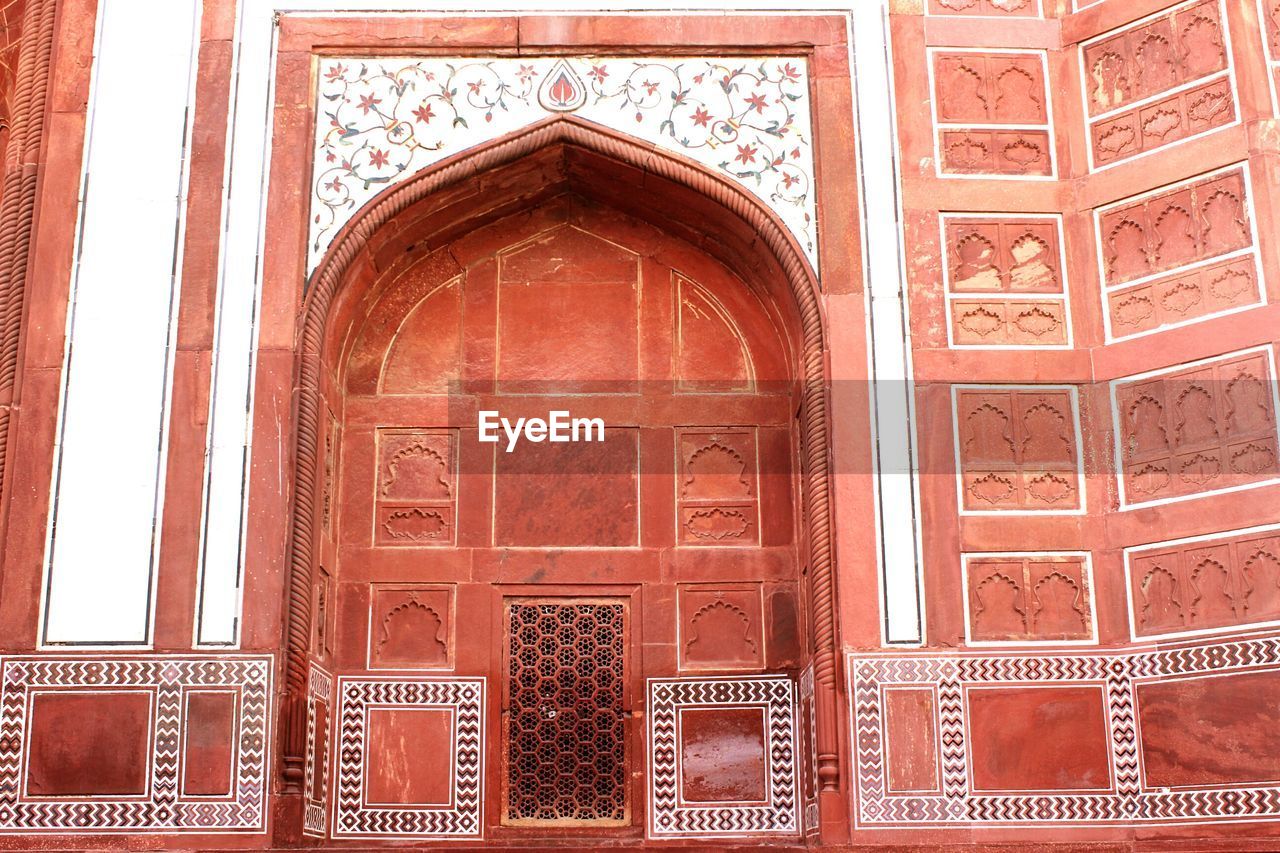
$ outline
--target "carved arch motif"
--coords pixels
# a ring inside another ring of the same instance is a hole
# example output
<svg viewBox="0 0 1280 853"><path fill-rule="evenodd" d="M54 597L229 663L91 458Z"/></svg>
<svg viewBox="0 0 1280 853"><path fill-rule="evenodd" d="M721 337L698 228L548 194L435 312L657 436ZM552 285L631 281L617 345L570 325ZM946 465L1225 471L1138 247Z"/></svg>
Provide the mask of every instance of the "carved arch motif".
<svg viewBox="0 0 1280 853"><path fill-rule="evenodd" d="M741 608L730 602L723 599L718 599L702 606L689 618L690 635L685 642L685 654L693 658L695 645L701 640L705 643L705 631L700 628L704 622L717 624L723 629L728 624L736 625L733 634L735 641L739 642L754 655L757 651L757 642L751 634L751 619ZM741 635L737 636L740 629Z"/></svg>

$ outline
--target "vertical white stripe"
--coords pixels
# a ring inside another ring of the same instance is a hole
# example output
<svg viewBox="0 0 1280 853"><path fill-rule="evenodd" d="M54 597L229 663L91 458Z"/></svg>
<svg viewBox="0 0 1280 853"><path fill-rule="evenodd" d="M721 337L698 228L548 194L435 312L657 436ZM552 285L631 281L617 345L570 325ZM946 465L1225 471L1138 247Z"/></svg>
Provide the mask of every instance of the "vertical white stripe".
<svg viewBox="0 0 1280 853"><path fill-rule="evenodd" d="M242 573L253 406L253 381L258 336L257 314L260 297L261 256L269 170L275 27L269 5L242 0L238 7L232 102L228 133L228 169L223 214L223 228L210 402L204 513L195 639L197 646L238 646L242 588Z"/></svg>
<svg viewBox="0 0 1280 853"><path fill-rule="evenodd" d="M100 6L79 210L77 254L71 283L66 356L47 555L41 639L43 645L82 644L149 645L166 455L169 395L186 191L186 159L200 11L198 0L103 0Z"/></svg>
<svg viewBox="0 0 1280 853"><path fill-rule="evenodd" d="M883 640L894 645L923 643L923 589L919 551L919 509L914 445L914 409L910 338L905 293L891 56L886 3L881 0L854 5L852 12L854 75L862 198L864 254L870 306L869 317L873 386L873 427L883 609Z"/></svg>

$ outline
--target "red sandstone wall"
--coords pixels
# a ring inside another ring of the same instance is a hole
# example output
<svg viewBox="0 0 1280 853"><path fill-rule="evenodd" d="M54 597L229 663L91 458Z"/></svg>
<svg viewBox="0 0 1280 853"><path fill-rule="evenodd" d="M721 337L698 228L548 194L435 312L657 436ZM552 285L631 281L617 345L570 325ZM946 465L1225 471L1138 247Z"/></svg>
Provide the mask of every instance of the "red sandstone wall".
<svg viewBox="0 0 1280 853"><path fill-rule="evenodd" d="M1179 820L1233 817L1230 797L1278 770L1269 749L1248 741L1254 723L1273 720L1262 695L1280 690L1270 642L1236 639L1276 620L1277 456L1275 362L1280 260L1269 236L1275 233L1275 112L1262 7L1247 3L1060 3L930 0L925 9L901 3L892 19L913 351L918 392L929 648L965 650L960 657L926 657L931 676L907 675L905 659L853 660L855 709L874 684L886 692L879 711L854 714L860 745L873 745L859 778L861 820L874 825L948 826L947 801L981 826L1142 818L1160 835L1196 835L1206 830L1170 828ZM964 745L949 750L949 733L963 730ZM867 727L883 720L883 740Z"/></svg>
<svg viewBox="0 0 1280 853"><path fill-rule="evenodd" d="M1103 0L1077 10L1025 0L931 0L895 7L891 20L913 354L917 380L928 653L856 656L839 695L853 713L838 742L843 780L823 808L823 839L859 843L1079 839L1115 841L1271 833L1270 824L1227 825L1241 814L1274 814L1275 751L1268 742L1278 661L1270 624L1280 620L1274 387L1280 259L1267 237L1276 232L1275 15L1249 2L1131 3ZM23 412L11 444L0 612L5 653L34 650L45 526L94 12L91 1L69 0L62 7L23 367ZM180 316L154 652L191 652L234 5L210 0L204 12ZM207 660L175 663L188 681L213 685L179 713L145 704L167 681L130 663L110 673L133 693L108 705L64 692L90 684L71 666L56 667L31 732L37 790L62 794L92 777L91 798L137 789L140 768L158 751L182 758L183 795L217 796L236 742L228 719L249 709L260 722L240 748L256 756L277 736L260 725L281 710L257 672L217 673ZM267 259L270 280L259 355L257 440L244 651L279 654L282 650L292 377L302 253L278 252ZM662 43L739 46L813 37L771 18L766 37L751 21L686 22L676 38L660 25L596 17L575 24L451 21L445 43L455 51L538 49L623 50ZM826 309L833 375L863 377L865 349L849 127L823 120L818 143L825 234ZM436 49L437 35L401 34L388 21L299 24L282 43L275 155L285 167L308 145L312 51L333 45ZM878 652L870 489L843 487L836 507L842 650ZM842 43L816 49L816 93L825 113L849 115ZM835 424L833 453L848 458L866 454L866 401L846 390L844 417ZM281 798L270 836L181 838L180 844L241 846L297 836L301 804ZM270 191L270 219L301 234L301 184L277 177ZM321 733L336 715L326 673L313 669L307 707ZM160 748L147 738L155 719L189 726ZM323 783L311 778L312 808L326 809ZM0 835L0 846L21 849L29 839ZM1168 827L1189 817L1221 825ZM325 754L313 734L308 755Z"/></svg>

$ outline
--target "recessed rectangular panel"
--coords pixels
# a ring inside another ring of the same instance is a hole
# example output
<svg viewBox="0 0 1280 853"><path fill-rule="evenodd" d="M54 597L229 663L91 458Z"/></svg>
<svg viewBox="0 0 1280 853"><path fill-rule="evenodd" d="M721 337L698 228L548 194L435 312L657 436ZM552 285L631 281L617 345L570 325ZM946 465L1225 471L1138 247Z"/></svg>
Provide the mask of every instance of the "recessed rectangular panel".
<svg viewBox="0 0 1280 853"><path fill-rule="evenodd" d="M500 389L513 393L544 394L579 388L597 392L626 392L639 376L638 339L640 282L639 257L615 244L573 226L562 226L500 257L497 374Z"/></svg>
<svg viewBox="0 0 1280 853"><path fill-rule="evenodd" d="M1280 526L1270 526L1152 544L1126 550L1126 564L1129 581L1130 624L1134 638L1182 635L1280 623Z"/></svg>
<svg viewBox="0 0 1280 853"><path fill-rule="evenodd" d="M679 710L681 798L688 803L763 803L767 800L766 709L762 706L743 708L700 708Z"/></svg>
<svg viewBox="0 0 1280 853"><path fill-rule="evenodd" d="M409 708L375 708L368 711L368 750L365 768L365 801L371 805L451 806L453 789L452 758L454 751L454 710L450 708L413 707Z"/></svg>
<svg viewBox="0 0 1280 853"><path fill-rule="evenodd" d="M1102 686L1075 686L970 688L967 692L969 737L967 747L971 770L971 783L974 791L1026 791L1105 790L1111 789L1106 700Z"/></svg>
<svg viewBox="0 0 1280 853"><path fill-rule="evenodd" d="M885 726L888 790L894 792L939 791L939 761L936 700L933 690L927 687L914 688L897 688L884 691Z"/></svg>
<svg viewBox="0 0 1280 853"><path fill-rule="evenodd" d="M229 796L232 792L232 783L235 754L235 736L238 708L238 694L232 691L197 691L189 691L186 696L185 729L183 756L182 792L184 796Z"/></svg>
<svg viewBox="0 0 1280 853"><path fill-rule="evenodd" d="M36 692L31 699L25 790L28 797L58 797L91 796L144 797L147 793L151 747L153 693L138 690L105 692L75 690L62 692Z"/></svg>
<svg viewBox="0 0 1280 853"><path fill-rule="evenodd" d="M639 545L639 503L638 498L639 430L631 428L608 428L603 442L539 443L521 440L509 454L500 446L495 451L493 542L497 546L532 547L626 547Z"/></svg>
<svg viewBox="0 0 1280 853"><path fill-rule="evenodd" d="M1255 349L1112 382L1112 391L1117 422L1116 463L1121 473L1121 506L1125 507L1250 486L1280 478L1276 416L1277 401L1271 350Z"/></svg>
<svg viewBox="0 0 1280 853"><path fill-rule="evenodd" d="M1136 685L1136 695L1142 760L1146 788L1215 786L1232 787L1280 780L1280 698L1280 671L1268 670Z"/></svg>

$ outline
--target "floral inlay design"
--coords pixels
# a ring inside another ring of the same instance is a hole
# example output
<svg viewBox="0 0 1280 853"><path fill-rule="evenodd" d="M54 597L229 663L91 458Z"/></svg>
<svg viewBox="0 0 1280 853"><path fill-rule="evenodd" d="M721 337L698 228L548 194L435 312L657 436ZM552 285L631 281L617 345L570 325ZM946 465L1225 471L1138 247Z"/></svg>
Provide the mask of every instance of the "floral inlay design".
<svg viewBox="0 0 1280 853"><path fill-rule="evenodd" d="M375 195L442 159L557 113L570 113L686 156L742 185L777 213L817 268L815 199L807 63L799 57L575 57L569 58L339 57L322 59L319 66L308 272L315 269L336 233Z"/></svg>

